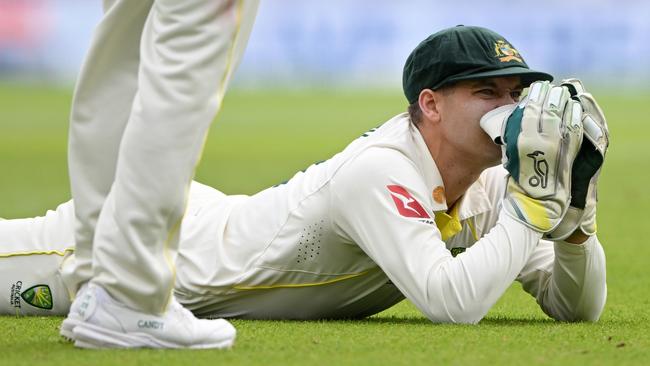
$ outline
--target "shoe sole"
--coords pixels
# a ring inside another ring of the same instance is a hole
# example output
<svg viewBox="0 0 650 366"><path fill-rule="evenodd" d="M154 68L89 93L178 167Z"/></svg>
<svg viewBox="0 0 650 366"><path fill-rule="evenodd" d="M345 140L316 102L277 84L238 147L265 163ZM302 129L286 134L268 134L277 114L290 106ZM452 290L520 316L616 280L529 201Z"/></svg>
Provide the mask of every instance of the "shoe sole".
<svg viewBox="0 0 650 366"><path fill-rule="evenodd" d="M73 331L76 326L79 325L80 321L76 319L73 319L69 317L67 317L62 323L60 327L60 331L59 334L65 339L70 342L74 342L75 340Z"/></svg>
<svg viewBox="0 0 650 366"><path fill-rule="evenodd" d="M75 346L79 348L93 349L114 348L151 348L172 349L176 348L199 349L228 349L232 347L234 343L234 337L217 342L188 345L163 341L145 333L127 333L117 332L101 327L83 322L78 322L73 331L73 337L75 341Z"/></svg>

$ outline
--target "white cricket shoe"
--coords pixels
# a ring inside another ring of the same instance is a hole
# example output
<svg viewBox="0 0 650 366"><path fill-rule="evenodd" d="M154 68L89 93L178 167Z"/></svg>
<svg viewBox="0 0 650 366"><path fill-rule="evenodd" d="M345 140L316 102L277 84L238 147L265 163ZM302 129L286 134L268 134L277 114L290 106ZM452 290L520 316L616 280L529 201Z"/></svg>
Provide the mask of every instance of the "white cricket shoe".
<svg viewBox="0 0 650 366"><path fill-rule="evenodd" d="M88 283L86 281L79 289L71 305L69 312L67 316L62 323L60 327L60 335L69 341L74 341L74 337L73 330L83 319L80 310L81 303L85 293L88 287Z"/></svg>
<svg viewBox="0 0 650 366"><path fill-rule="evenodd" d="M112 298L101 286L90 284L80 298L79 308L80 320L73 329L73 336L76 347L85 348L192 348L196 349L209 348L228 348L233 345L236 335L236 330L229 322L223 319L210 320L198 319L188 310L182 307L173 296L166 313L159 316L140 312L129 308Z"/></svg>

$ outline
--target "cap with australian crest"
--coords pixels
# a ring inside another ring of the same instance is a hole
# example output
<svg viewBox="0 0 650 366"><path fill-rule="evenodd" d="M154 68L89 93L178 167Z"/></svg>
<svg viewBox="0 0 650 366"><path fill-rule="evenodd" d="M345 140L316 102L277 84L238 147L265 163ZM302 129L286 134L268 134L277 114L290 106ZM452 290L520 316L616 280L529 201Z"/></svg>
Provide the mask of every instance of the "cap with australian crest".
<svg viewBox="0 0 650 366"><path fill-rule="evenodd" d="M420 92L425 89L435 90L458 81L498 77L519 76L524 87L538 80L545 80L552 81L553 77L550 74L530 69L519 52L504 37L486 28L462 25L443 30L431 35L419 44L408 57L403 72L403 89L409 104L415 103L418 99Z"/></svg>

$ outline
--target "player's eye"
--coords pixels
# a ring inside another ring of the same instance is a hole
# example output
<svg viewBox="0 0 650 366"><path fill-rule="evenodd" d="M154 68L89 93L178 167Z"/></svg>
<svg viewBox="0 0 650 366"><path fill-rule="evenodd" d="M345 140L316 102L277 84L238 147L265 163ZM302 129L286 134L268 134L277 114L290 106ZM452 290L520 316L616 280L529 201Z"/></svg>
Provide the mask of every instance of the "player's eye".
<svg viewBox="0 0 650 366"><path fill-rule="evenodd" d="M493 96L497 93L492 89L488 88L483 88L485 89L479 89L476 93L484 96Z"/></svg>
<svg viewBox="0 0 650 366"><path fill-rule="evenodd" d="M510 91L510 95L513 100L518 101L522 94L522 91L520 90Z"/></svg>

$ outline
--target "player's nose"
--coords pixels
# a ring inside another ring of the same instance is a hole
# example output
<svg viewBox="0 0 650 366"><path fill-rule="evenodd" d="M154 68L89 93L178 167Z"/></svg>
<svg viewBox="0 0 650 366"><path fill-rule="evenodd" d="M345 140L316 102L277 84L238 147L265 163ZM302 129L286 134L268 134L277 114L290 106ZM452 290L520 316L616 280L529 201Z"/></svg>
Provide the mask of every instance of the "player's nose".
<svg viewBox="0 0 650 366"><path fill-rule="evenodd" d="M514 97L510 92L506 92L501 94L500 98L497 99L495 109L502 106L510 104L517 103L518 102L518 98Z"/></svg>

